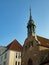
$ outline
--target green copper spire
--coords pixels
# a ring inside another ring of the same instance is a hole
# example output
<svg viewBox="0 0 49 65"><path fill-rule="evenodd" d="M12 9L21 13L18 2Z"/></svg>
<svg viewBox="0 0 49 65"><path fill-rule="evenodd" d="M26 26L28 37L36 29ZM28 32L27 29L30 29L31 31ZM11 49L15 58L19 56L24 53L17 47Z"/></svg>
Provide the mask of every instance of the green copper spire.
<svg viewBox="0 0 49 65"><path fill-rule="evenodd" d="M31 36L35 36L35 29L36 27L34 22L32 18L31 9L30 7L30 16L29 21L27 26L28 30L28 36L33 35Z"/></svg>

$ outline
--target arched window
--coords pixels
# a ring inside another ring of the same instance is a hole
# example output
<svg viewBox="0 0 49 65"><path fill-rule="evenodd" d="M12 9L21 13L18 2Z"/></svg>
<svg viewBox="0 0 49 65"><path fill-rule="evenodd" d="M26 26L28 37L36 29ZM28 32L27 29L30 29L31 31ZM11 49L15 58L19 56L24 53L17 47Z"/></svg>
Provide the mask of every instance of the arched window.
<svg viewBox="0 0 49 65"><path fill-rule="evenodd" d="M29 59L28 61L28 65L33 65L33 63L32 59Z"/></svg>

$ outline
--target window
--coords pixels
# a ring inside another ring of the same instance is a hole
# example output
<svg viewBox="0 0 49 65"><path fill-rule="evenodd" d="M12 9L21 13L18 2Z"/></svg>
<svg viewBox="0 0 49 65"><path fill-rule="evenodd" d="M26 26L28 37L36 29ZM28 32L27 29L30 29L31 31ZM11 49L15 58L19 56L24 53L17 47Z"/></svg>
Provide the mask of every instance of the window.
<svg viewBox="0 0 49 65"><path fill-rule="evenodd" d="M1 55L1 51L0 49L0 53Z"/></svg>
<svg viewBox="0 0 49 65"><path fill-rule="evenodd" d="M6 62L4 62L3 65L6 65Z"/></svg>
<svg viewBox="0 0 49 65"><path fill-rule="evenodd" d="M28 44L28 48L31 46L33 46L33 42L29 42Z"/></svg>
<svg viewBox="0 0 49 65"><path fill-rule="evenodd" d="M3 60L3 56L1 56L1 62Z"/></svg>
<svg viewBox="0 0 49 65"><path fill-rule="evenodd" d="M18 58L21 58L21 53L19 51L18 56Z"/></svg>
<svg viewBox="0 0 49 65"><path fill-rule="evenodd" d="M17 52L16 54L16 59L17 57Z"/></svg>
<svg viewBox="0 0 49 65"><path fill-rule="evenodd" d="M16 58L21 58L21 52L17 52L16 54Z"/></svg>
<svg viewBox="0 0 49 65"><path fill-rule="evenodd" d="M0 57L0 63L1 61L1 55Z"/></svg>
<svg viewBox="0 0 49 65"><path fill-rule="evenodd" d="M5 55L4 59L8 58L7 57L7 53L5 53Z"/></svg>
<svg viewBox="0 0 49 65"><path fill-rule="evenodd" d="M17 60L15 64L16 65L17 65Z"/></svg>
<svg viewBox="0 0 49 65"><path fill-rule="evenodd" d="M19 63L18 61L18 65L21 65L20 61Z"/></svg>

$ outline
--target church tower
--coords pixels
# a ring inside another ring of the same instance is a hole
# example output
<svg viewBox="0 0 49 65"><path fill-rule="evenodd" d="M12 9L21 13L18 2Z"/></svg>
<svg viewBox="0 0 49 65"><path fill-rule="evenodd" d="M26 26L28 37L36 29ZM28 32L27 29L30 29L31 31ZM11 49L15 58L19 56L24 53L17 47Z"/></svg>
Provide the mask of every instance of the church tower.
<svg viewBox="0 0 49 65"><path fill-rule="evenodd" d="M28 32L27 37L24 42L22 54L22 64L20 65L44 65L42 64L47 65L49 65L49 63L48 64L44 64L45 60L47 62L47 58L49 58L49 54L48 56L49 52L49 49L46 44L47 44L47 42L49 39L46 39L42 37L36 35L35 28L36 30L36 26L32 18L31 9L30 10L30 15L29 20L27 26L27 34ZM49 42L48 41L48 43L49 43ZM49 59L48 61L49 62Z"/></svg>
<svg viewBox="0 0 49 65"><path fill-rule="evenodd" d="M36 26L32 18L31 9L30 7L30 16L27 26L28 32L27 30L28 34L28 38L30 36L35 36L35 30Z"/></svg>
<svg viewBox="0 0 49 65"><path fill-rule="evenodd" d="M39 60L38 56L40 55L38 52L38 47L39 49L38 44L39 44L35 34L35 30L36 26L32 18L31 9L30 10L30 15L29 20L27 26L27 31L28 35L27 33L27 38L26 38L23 46L22 59L22 65L39 65L39 61L38 58ZM35 64L35 62L36 62L36 63Z"/></svg>

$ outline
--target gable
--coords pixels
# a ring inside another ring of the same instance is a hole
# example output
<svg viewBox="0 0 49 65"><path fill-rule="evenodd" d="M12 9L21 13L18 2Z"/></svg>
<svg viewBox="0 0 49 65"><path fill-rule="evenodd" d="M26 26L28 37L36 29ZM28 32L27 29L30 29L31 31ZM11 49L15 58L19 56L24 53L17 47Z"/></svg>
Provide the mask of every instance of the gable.
<svg viewBox="0 0 49 65"><path fill-rule="evenodd" d="M12 41L7 47L7 49L17 51L22 51L22 47L23 48L21 44L16 40Z"/></svg>

